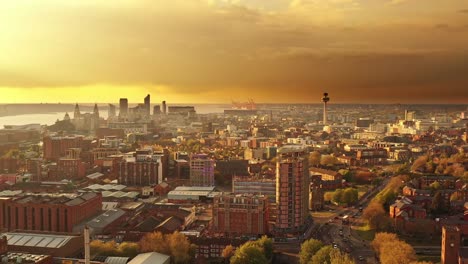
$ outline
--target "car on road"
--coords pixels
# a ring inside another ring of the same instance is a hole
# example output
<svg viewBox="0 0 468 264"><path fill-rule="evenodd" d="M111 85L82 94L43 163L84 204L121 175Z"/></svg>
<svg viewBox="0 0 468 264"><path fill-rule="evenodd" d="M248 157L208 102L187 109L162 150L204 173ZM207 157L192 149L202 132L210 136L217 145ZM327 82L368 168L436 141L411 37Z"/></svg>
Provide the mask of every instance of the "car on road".
<svg viewBox="0 0 468 264"><path fill-rule="evenodd" d="M364 259L364 257L362 256L358 256L358 260L361 261L365 260Z"/></svg>
<svg viewBox="0 0 468 264"><path fill-rule="evenodd" d="M334 244L333 247L335 249L339 248L338 247L337 244Z"/></svg>

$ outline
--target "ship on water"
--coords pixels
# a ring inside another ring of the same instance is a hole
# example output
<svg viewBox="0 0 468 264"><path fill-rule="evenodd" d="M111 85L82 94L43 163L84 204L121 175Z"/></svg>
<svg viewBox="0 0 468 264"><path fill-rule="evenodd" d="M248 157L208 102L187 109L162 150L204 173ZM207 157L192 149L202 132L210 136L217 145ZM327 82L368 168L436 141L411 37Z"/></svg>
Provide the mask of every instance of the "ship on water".
<svg viewBox="0 0 468 264"><path fill-rule="evenodd" d="M233 115L254 115L258 113L257 106L253 99L250 99L246 102L240 102L232 101L232 108L230 109L226 109L224 110L224 114Z"/></svg>

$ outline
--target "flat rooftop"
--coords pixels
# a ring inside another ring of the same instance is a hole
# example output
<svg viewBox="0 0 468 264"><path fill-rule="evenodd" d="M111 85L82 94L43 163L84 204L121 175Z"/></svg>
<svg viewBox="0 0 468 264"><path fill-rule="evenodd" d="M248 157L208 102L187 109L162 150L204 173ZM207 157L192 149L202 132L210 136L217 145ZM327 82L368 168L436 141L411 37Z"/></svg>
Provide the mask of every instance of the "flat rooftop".
<svg viewBox="0 0 468 264"><path fill-rule="evenodd" d="M4 233L0 235L1 236L6 236L8 245L11 246L37 247L42 248L59 248L64 246L72 239L77 236L57 235L42 234L26 233Z"/></svg>

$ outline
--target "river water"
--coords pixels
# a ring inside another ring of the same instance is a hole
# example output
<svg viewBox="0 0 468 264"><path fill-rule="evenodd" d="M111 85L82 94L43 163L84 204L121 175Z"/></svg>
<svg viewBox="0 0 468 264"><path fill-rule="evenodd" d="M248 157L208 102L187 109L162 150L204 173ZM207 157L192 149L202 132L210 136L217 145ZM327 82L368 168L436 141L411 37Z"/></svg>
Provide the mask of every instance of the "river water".
<svg viewBox="0 0 468 264"><path fill-rule="evenodd" d="M66 112L57 112L55 113L27 114L23 115L7 116L0 117L0 129L4 129L4 125L19 125L32 124L51 125L55 123L58 119L62 121ZM230 105L213 105L195 105L195 109L197 113L201 114L216 113L222 113L224 109L228 109ZM106 118L108 115L107 111L100 111L100 116ZM73 118L73 113L69 112L70 117Z"/></svg>

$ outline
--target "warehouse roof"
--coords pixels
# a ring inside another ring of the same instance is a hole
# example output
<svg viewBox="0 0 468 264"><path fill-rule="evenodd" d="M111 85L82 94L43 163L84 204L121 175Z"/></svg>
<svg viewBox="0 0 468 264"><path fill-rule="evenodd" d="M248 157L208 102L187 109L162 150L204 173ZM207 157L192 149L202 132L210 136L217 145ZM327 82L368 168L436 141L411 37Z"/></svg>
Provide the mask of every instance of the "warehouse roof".
<svg viewBox="0 0 468 264"><path fill-rule="evenodd" d="M7 236L8 245L13 246L25 246L29 247L52 248L58 248L62 247L68 243L71 239L76 236L58 235L43 234L23 233L4 233L0 236Z"/></svg>

